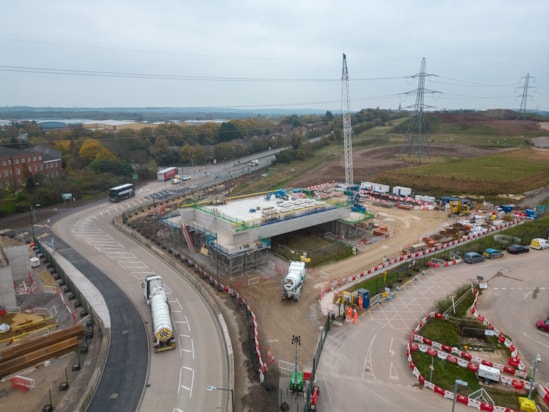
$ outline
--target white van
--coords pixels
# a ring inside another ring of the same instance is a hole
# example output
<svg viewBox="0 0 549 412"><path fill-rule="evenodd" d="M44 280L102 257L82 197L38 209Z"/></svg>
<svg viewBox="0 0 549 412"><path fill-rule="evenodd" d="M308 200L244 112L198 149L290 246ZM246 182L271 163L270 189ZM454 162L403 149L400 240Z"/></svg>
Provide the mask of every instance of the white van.
<svg viewBox="0 0 549 412"><path fill-rule="evenodd" d="M501 371L499 369L481 364L479 366L478 372L478 376L479 380L481 380L486 384L490 383L491 382L499 382L500 380Z"/></svg>
<svg viewBox="0 0 549 412"><path fill-rule="evenodd" d="M533 249L539 250L549 248L549 240L541 238L535 238L534 240L533 238L530 244L530 247Z"/></svg>

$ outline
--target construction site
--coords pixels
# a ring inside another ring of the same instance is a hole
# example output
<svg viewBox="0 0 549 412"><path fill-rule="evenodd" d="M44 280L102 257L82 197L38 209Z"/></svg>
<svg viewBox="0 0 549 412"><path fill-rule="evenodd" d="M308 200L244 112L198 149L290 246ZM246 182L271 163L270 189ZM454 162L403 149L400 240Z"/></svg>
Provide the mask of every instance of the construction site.
<svg viewBox="0 0 549 412"><path fill-rule="evenodd" d="M265 263L267 254L271 247L273 237L318 225L328 225L333 229L337 222L346 222L339 225L351 225L355 222L364 221L368 216L364 207L361 212L351 212L351 207L342 190L334 185L329 185L319 190L307 189L281 190L260 194L225 199L222 203L210 204L201 204L178 209L162 218L162 222L176 232L181 232L182 239L190 251L196 250L208 257L225 273L232 275L241 274L248 270L256 268Z"/></svg>
<svg viewBox="0 0 549 412"><path fill-rule="evenodd" d="M363 272L366 264L376 265L388 256L394 258L405 252L416 251L463 237L474 230L470 220L478 211L469 199L453 198L436 202L434 198L413 194L413 189L397 186L393 187L367 182L357 185L353 175L353 158L348 90L348 74L344 55L343 78L344 111L343 115L345 183L331 183L275 190L230 198L227 192L221 191L186 204L173 202L169 206L150 209L150 213L136 213L127 223L146 237L172 252L176 250L191 261L206 261L212 273L222 274L236 290L244 291L263 320L270 319L262 326L265 336L288 330L288 326L301 316L298 306L284 306L287 315L280 319L271 319L273 304L269 296L273 288L280 289L281 275L296 273L286 279L299 287L299 295L286 294L282 285L282 300L301 300L301 307L317 305L319 289L347 283L349 274ZM357 246L357 255L344 263L334 263L308 273L310 283L302 290L305 273L304 265L295 271L273 269L272 255L273 238L308 228L317 228L325 237ZM408 132L408 154L421 158L428 150L424 136L410 128ZM310 316L311 330L301 332L305 347L314 347L321 322L321 312ZM31 279L46 268L35 269L29 264L28 274L25 270L16 290L25 291L35 286ZM80 329L72 331L61 346L66 351L74 351L84 332ZM423 91L420 77L415 115L411 125L420 123L423 110ZM276 353L277 358L292 359L293 347L280 345ZM51 320L49 314L39 314L40 322L64 323L57 317ZM262 288L254 288L249 279L261 275ZM487 224L497 214L479 214ZM369 248L377 240L386 240L380 248ZM467 217L467 223L455 222L460 216ZM33 322L25 320L21 327L25 329ZM36 302L28 305L34 308L43 306ZM64 285L55 283L55 291ZM266 352L275 355L269 345ZM424 62L420 73L425 76ZM52 340L46 346L58 344ZM17 303L23 309L25 304Z"/></svg>

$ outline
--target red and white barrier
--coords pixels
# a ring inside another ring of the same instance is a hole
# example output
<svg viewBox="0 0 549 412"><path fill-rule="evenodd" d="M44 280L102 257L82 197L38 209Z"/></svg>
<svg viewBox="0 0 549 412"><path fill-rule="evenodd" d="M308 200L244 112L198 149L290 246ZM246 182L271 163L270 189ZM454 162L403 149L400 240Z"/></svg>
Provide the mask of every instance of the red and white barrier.
<svg viewBox="0 0 549 412"><path fill-rule="evenodd" d="M478 290L475 290L475 298L470 312L481 322L498 335L498 340L509 348L512 357L508 360L511 366L499 364L479 358L457 348L442 344L421 336L418 333L430 317L442 319L442 314L435 312L428 314L421 319L411 335L406 351L408 362L413 374L421 385L438 393L444 397L453 399L454 394L427 381L416 368L413 362L411 352L418 350L446 361L469 369L475 373L480 364L497 368L502 372L501 382L518 390L530 389L530 382L526 380L528 376L525 366L520 360L516 349L512 341L499 332L475 309L478 299ZM495 406L457 394L456 401L476 409L488 411L516 412L509 408ZM549 406L549 392L538 384L537 390Z"/></svg>

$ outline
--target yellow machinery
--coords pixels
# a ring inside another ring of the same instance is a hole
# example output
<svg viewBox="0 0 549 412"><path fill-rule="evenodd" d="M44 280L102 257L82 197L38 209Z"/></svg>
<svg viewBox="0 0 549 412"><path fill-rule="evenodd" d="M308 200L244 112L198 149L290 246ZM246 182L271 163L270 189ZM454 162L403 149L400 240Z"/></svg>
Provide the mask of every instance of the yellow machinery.
<svg viewBox="0 0 549 412"><path fill-rule="evenodd" d="M464 215L468 215L471 213L472 203L469 199L456 198L448 202L449 208L449 213L453 215L457 215L459 216Z"/></svg>

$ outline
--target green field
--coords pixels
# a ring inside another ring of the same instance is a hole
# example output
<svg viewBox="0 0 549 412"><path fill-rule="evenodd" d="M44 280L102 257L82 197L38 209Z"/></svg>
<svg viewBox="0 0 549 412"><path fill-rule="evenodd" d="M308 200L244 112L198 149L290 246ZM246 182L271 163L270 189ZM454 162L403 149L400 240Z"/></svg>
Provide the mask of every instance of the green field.
<svg viewBox="0 0 549 412"><path fill-rule="evenodd" d="M437 162L431 162L427 164L381 173L380 180L386 183L414 187L416 191L438 194L442 193L479 195L518 194L549 184L549 157L545 152L541 152L531 149L517 149L482 157L453 160L439 158Z"/></svg>

